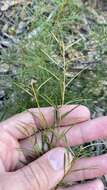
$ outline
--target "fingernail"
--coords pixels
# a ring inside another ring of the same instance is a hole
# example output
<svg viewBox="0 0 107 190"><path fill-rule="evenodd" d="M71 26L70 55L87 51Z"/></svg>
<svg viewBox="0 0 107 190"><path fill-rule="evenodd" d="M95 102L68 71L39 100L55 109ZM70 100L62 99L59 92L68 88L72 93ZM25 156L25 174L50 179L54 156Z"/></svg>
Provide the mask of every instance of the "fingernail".
<svg viewBox="0 0 107 190"><path fill-rule="evenodd" d="M61 170L65 170L65 171L69 169L71 164L70 165L71 161L72 163L73 157L70 152L69 155L64 148L56 148L56 149L51 151L48 156L48 159L52 168L56 171Z"/></svg>

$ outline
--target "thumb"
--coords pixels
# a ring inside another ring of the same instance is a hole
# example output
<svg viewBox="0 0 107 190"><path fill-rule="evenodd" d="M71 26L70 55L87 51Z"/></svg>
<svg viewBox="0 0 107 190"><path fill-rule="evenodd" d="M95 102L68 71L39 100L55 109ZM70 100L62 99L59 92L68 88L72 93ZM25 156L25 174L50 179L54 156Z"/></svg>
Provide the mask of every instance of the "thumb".
<svg viewBox="0 0 107 190"><path fill-rule="evenodd" d="M61 180L64 176L65 172L66 172L70 169L73 158L70 152L69 154L65 148L55 148L44 155L35 161L31 163L19 170L13 173L14 176L11 176L11 184L10 183L11 190L49 190L55 187ZM9 188L9 183L7 188L8 190ZM12 187L11 185L12 183Z"/></svg>

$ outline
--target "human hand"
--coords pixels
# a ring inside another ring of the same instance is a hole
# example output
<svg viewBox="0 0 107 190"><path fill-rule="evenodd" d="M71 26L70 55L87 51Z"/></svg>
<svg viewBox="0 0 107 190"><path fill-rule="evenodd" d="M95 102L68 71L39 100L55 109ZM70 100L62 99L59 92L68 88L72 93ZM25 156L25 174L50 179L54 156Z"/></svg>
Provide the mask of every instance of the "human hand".
<svg viewBox="0 0 107 190"><path fill-rule="evenodd" d="M56 186L61 180L64 176L64 156L66 152L64 147L65 145L63 141L58 142L57 147L51 150L36 160L25 166L22 166L22 162L25 162L28 153L23 153L23 151L18 151L19 148L25 150L27 149L32 150L31 138L34 139L32 127L35 127L39 132L39 121L36 121L30 112L34 115L39 115L38 109L33 108L26 112L17 115L7 120L0 123L0 190L50 190ZM83 106L79 106L67 115L62 121L60 129L61 132L68 128L69 124L73 124L75 126L70 129L66 135L67 136L68 144L72 146L78 145L94 140L107 137L107 117L102 117L94 120L90 120L90 113L88 109ZM102 175L106 174L107 166L107 154L91 158L82 158L74 163L72 170L76 171L66 176L64 180L67 182L72 182L87 179L93 179ZM79 185L73 186L66 190L103 190L104 186L100 180L95 180L91 182L83 185ZM41 108L41 111L45 117L50 127L54 121L54 109L50 107L51 108ZM64 106L58 110L61 115L76 106L73 105L71 106ZM27 137L25 133L22 133L23 129L29 131L29 135ZM40 144L40 140L40 134L38 131L38 140ZM70 154L71 162L73 158ZM63 190L63 188L59 188L58 190ZM95 165L98 168L94 169ZM82 169L87 167L87 170Z"/></svg>

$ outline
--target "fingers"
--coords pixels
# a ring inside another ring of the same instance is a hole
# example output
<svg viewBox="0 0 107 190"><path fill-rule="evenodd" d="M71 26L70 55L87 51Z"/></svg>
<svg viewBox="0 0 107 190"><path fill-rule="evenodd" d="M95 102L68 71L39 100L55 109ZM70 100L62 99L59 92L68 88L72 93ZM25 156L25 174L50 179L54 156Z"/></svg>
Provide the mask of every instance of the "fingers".
<svg viewBox="0 0 107 190"><path fill-rule="evenodd" d="M91 179L102 176L103 175L107 174L107 154L99 156L96 157L88 158L83 158L75 162L71 170L68 175L69 176L66 176L64 180L69 183L70 182L78 181L87 179Z"/></svg>
<svg viewBox="0 0 107 190"><path fill-rule="evenodd" d="M67 145L64 140L64 135L63 136L63 138L60 138L60 139L57 143L58 146L73 146L83 144L87 142L93 141L94 140L107 138L107 116L103 116L103 117L98 118L84 122L68 127L64 127L59 129L56 129L56 135L57 133L60 137L62 133L65 134L67 141Z"/></svg>
<svg viewBox="0 0 107 190"><path fill-rule="evenodd" d="M61 135L62 134L66 134L61 137L63 138L58 139L58 141L53 140L53 144L56 146L73 146L78 145L95 140L107 137L107 116L104 117L98 118L93 120L89 120L80 124L79 124L72 126L68 127L64 127L56 129L56 130L55 134L60 137ZM35 135L31 137L21 141L20 142L21 149L24 150L24 154L27 156L29 150L30 155L33 149L34 150L35 139ZM41 133L37 133L39 134L36 134L36 142L39 146L41 150L42 148L42 138ZM66 136L67 142L65 141L64 136ZM35 157L37 153L35 148ZM51 135L49 134L50 139L51 139Z"/></svg>
<svg viewBox="0 0 107 190"><path fill-rule="evenodd" d="M11 135L18 139L22 139L28 136L31 136L34 132L34 127L36 132L37 131L42 127L49 127L53 125L54 124L55 116L55 109L51 107L47 107L49 108L43 108L37 109L33 108L27 111L12 117L12 118L6 120L1 123L0 124L0 128L4 128L4 130L8 131ZM89 110L85 106L69 105L68 106L64 106L59 109L58 112L59 117L66 113L66 112L70 112L62 119L61 125L66 125L73 124L84 121L88 120L90 118L90 114Z"/></svg>
<svg viewBox="0 0 107 190"><path fill-rule="evenodd" d="M72 155L70 153L69 156L64 148L57 148L50 151L41 157L37 160L19 170L13 173L14 184L11 180L8 181L11 181L12 185L10 185L11 189L12 190L28 190L26 189L33 190L50 190L56 186L62 179L64 175L64 173L68 171L69 167L70 166L73 159ZM7 187L7 188L4 189L9 189L9 183Z"/></svg>
<svg viewBox="0 0 107 190"><path fill-rule="evenodd" d="M104 190L104 186L101 180L95 180L93 181L85 184L79 185L75 185L70 188L65 189L68 190ZM66 190L64 189L60 188L62 189L57 189L60 190Z"/></svg>
<svg viewBox="0 0 107 190"><path fill-rule="evenodd" d="M87 179L85 180L90 179L91 179L102 176L106 174L107 174L107 154L99 156L96 157L88 158L83 158L79 160L75 161L75 162L72 168L68 174L65 178L64 181L68 183L70 183L76 181L81 181Z"/></svg>
<svg viewBox="0 0 107 190"><path fill-rule="evenodd" d="M88 142L99 139L102 139L107 137L107 116L103 116L105 117L102 117L91 120L85 122L77 125L73 127L69 130L68 131L66 134L67 140L68 138L68 144L69 142L70 146L73 146L83 144L83 143ZM66 131L66 129L61 129L61 131L64 130Z"/></svg>
<svg viewBox="0 0 107 190"><path fill-rule="evenodd" d="M91 179L102 176L103 175L107 174L107 154L105 154L100 156L89 158L83 158L79 160L75 161L74 165L73 166L71 171L67 177L65 177L65 181L68 182L74 181L78 181L86 179ZM27 151L23 152L26 153L25 156L31 155L31 152L30 155ZM28 146L30 149L29 143Z"/></svg>

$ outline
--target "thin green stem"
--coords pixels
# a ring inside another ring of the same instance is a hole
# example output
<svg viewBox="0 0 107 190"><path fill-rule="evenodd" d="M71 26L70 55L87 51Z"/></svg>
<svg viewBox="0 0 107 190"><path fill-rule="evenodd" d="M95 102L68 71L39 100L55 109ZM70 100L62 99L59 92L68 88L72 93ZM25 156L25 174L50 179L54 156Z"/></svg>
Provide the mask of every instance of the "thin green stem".
<svg viewBox="0 0 107 190"><path fill-rule="evenodd" d="M63 63L63 82L62 87L63 85L62 98L62 104L63 106L65 100L65 96L66 82L66 78L65 73L66 75L66 65L65 52L65 48L63 40L62 43L62 49Z"/></svg>

